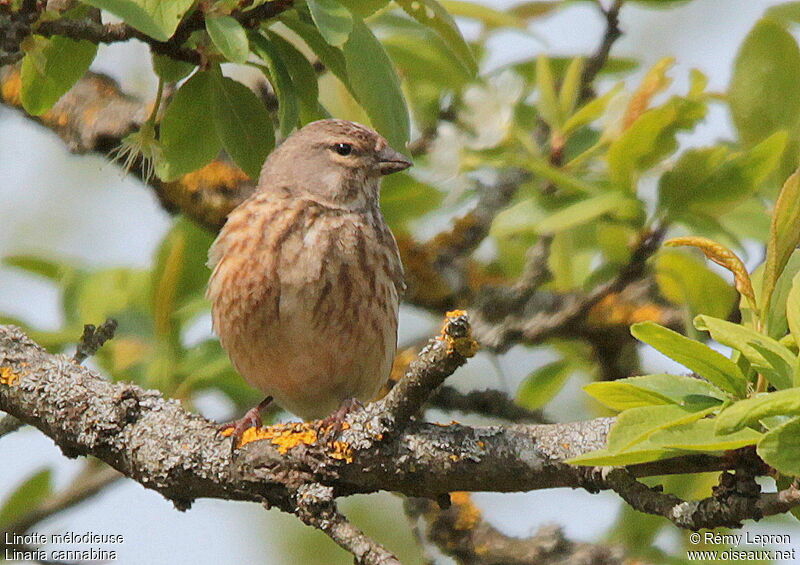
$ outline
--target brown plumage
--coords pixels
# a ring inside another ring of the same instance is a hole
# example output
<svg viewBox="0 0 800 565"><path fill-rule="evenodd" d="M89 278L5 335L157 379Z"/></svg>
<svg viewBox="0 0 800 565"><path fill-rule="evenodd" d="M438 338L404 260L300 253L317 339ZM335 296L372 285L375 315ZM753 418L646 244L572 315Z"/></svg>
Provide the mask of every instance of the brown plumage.
<svg viewBox="0 0 800 565"><path fill-rule="evenodd" d="M408 159L392 149L380 135L365 126L341 120L322 120L307 125L284 141L266 160L255 193L233 211L210 250L209 263L213 270L206 295L211 299L214 328L238 372L252 385L272 397L284 408L307 420L331 415L346 399L371 400L387 379L395 352L399 297L404 289L402 268L396 243L379 209L380 176L410 167Z"/></svg>

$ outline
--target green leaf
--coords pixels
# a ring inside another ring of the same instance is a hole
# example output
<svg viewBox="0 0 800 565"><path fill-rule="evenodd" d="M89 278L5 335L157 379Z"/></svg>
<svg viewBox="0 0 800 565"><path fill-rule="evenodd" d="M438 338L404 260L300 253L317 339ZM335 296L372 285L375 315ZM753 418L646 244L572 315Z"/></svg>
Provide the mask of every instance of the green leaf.
<svg viewBox="0 0 800 565"><path fill-rule="evenodd" d="M2 263L9 266L17 268L55 282L59 282L72 275L76 271L75 267L64 261L47 259L30 255L13 255L2 258Z"/></svg>
<svg viewBox="0 0 800 565"><path fill-rule="evenodd" d="M800 415L800 388L791 388L786 390L764 393L735 403L724 409L716 418L716 432L722 434L728 434L749 426L757 424L762 419L778 415Z"/></svg>
<svg viewBox="0 0 800 565"><path fill-rule="evenodd" d="M775 339L780 339L784 337L789 329L787 318L788 300L794 277L800 272L800 249L791 255L778 280L772 293L769 304L761 307L761 315L767 330L766 334ZM752 276L755 292L760 295L763 287L763 277L766 265L763 263L753 271ZM740 307L744 313L752 318L752 310L743 302Z"/></svg>
<svg viewBox="0 0 800 565"><path fill-rule="evenodd" d="M656 431L679 425L694 422L714 412L718 407L711 407L700 410L680 406L672 404L665 405L637 407L626 410L619 415L608 436L608 450L612 453L621 453L649 439Z"/></svg>
<svg viewBox="0 0 800 565"><path fill-rule="evenodd" d="M793 2L788 2L769 7L765 13L765 17L772 19L780 23L796 23L800 22L800 2L795 1Z"/></svg>
<svg viewBox="0 0 800 565"><path fill-rule="evenodd" d="M228 61L242 64L247 61L249 54L249 44L246 32L240 23L235 19L230 16L223 15L221 16L212 16L206 18L206 29L214 44Z"/></svg>
<svg viewBox="0 0 800 565"><path fill-rule="evenodd" d="M536 226L543 218L545 212L533 198L527 198L514 204L498 213L492 222L490 230L490 235L494 238L500 239L523 234L531 234L536 233Z"/></svg>
<svg viewBox="0 0 800 565"><path fill-rule="evenodd" d="M316 26L319 30L323 38L330 44L337 47L343 46L348 39L353 28L353 19L350 12L341 4L335 0L307 0L309 9L313 20Z"/></svg>
<svg viewBox="0 0 800 565"><path fill-rule="evenodd" d="M389 142L392 147L399 151L405 151L407 142L409 138L410 124L408 112L397 75L388 56L380 43L365 24L359 20L354 20L354 27L344 49L347 71L351 86L356 98L369 117L372 124Z"/></svg>
<svg viewBox="0 0 800 565"><path fill-rule="evenodd" d="M764 271L761 301L761 305L768 305L777 281L787 264L792 254L800 242L800 170L791 175L784 184L778 198L773 212Z"/></svg>
<svg viewBox="0 0 800 565"><path fill-rule="evenodd" d="M677 149L676 133L690 129L706 114L706 105L698 100L675 98L662 106L646 111L626 130L612 142L607 155L610 176L613 183L623 190L632 191L634 182L638 173L649 168Z"/></svg>
<svg viewBox="0 0 800 565"><path fill-rule="evenodd" d="M619 453L613 452L607 449L598 450L588 453L566 460L566 463L584 466L625 466L638 464L661 460L679 456L685 452L659 447L647 441L644 441L635 447Z"/></svg>
<svg viewBox="0 0 800 565"><path fill-rule="evenodd" d="M52 469L44 469L35 473L29 477L13 491L11 495L7 497L0 511L0 527L9 526L28 513L36 510L53 491L52 478Z"/></svg>
<svg viewBox="0 0 800 565"><path fill-rule="evenodd" d="M573 370L572 364L566 360L560 360L538 368L524 379L517 393L517 403L531 410L539 409L550 401L563 387Z"/></svg>
<svg viewBox="0 0 800 565"><path fill-rule="evenodd" d="M513 12L513 9L505 10L499 10L474 2L459 0L441 0L441 4L451 16L469 18L479 21L489 29L498 28L514 28L525 29L527 26L526 18L519 16Z"/></svg>
<svg viewBox="0 0 800 565"><path fill-rule="evenodd" d="M160 245L156 255L154 268L152 272L152 288L151 292L154 322L157 336L167 336L179 329L175 323L177 311L189 302L202 295L210 273L206 267L209 248L213 240L213 235L193 222L183 217L179 217Z"/></svg>
<svg viewBox="0 0 800 565"><path fill-rule="evenodd" d="M174 33L181 20L186 13L194 4L194 0L172 0L168 1L158 0L81 0L86 4L105 10L120 18L127 24L159 41L167 41Z"/></svg>
<svg viewBox="0 0 800 565"><path fill-rule="evenodd" d="M762 19L753 28L744 41L736 57L728 95L733 121L743 141L747 144L755 144L776 131L784 129L794 129L800 116L800 50L791 34L781 25L770 19Z"/></svg>
<svg viewBox="0 0 800 565"><path fill-rule="evenodd" d="M792 476L800 476L800 418L796 418L766 433L757 446L757 453L767 464L776 469L781 473Z"/></svg>
<svg viewBox="0 0 800 565"><path fill-rule="evenodd" d="M637 323L631 327L631 334L638 339L650 345L667 356L703 377L724 391L739 397L745 397L747 390L745 377L737 365L721 354L701 343L688 338L652 322Z"/></svg>
<svg viewBox="0 0 800 565"><path fill-rule="evenodd" d="M181 61L177 61L169 57L152 53L152 62L155 73L166 82L177 82L188 76L196 67L195 65Z"/></svg>
<svg viewBox="0 0 800 565"><path fill-rule="evenodd" d="M442 5L435 0L396 0L397 4L401 6L409 15L422 24L428 26L439 34L470 76L475 76L478 70L477 63L469 46L464 39L455 22Z"/></svg>
<svg viewBox="0 0 800 565"><path fill-rule="evenodd" d="M218 70L213 76L213 92L214 106L213 117L214 125L224 148L242 170L253 179L257 179L266 157L274 147L275 140L272 122L265 105L251 90L241 83L221 75Z"/></svg>
<svg viewBox="0 0 800 565"><path fill-rule="evenodd" d="M536 224L535 231L540 234L548 234L560 232L591 221L606 214L634 209L638 209L640 205L638 201L628 197L618 192L611 192L576 202L559 210Z"/></svg>
<svg viewBox="0 0 800 565"><path fill-rule="evenodd" d="M559 96L559 107L561 116L565 118L572 115L580 94L581 84L581 79L584 67L584 63L582 58L576 58L571 61L561 85Z"/></svg>
<svg viewBox="0 0 800 565"><path fill-rule="evenodd" d="M281 56L279 49L269 40L263 36L254 34L252 40L254 53L266 63L266 68L261 67L268 79L272 85L278 99L279 120L281 136L285 138L289 135L298 123L299 115L299 109L296 91L291 75ZM316 78L313 84L316 88Z"/></svg>
<svg viewBox="0 0 800 565"><path fill-rule="evenodd" d="M716 341L740 351L748 360L756 370L763 373L777 389L791 388L793 380L791 369L796 364L796 359L790 350L773 339L752 329L723 320L702 315L695 318L695 327L700 330L708 331ZM780 365L773 364L776 360L780 360Z"/></svg>
<svg viewBox="0 0 800 565"><path fill-rule="evenodd" d="M675 304L687 306L691 315L705 314L720 318L726 318L736 304L738 295L734 288L722 277L710 269L705 263L684 252L666 250L659 253L655 259L655 277L661 295Z"/></svg>
<svg viewBox="0 0 800 565"><path fill-rule="evenodd" d="M611 409L620 411L642 406L672 404L684 405L689 404L697 405L701 403L716 404L727 397L724 392L710 383L700 379L682 375L655 374L638 377L631 377L609 382L597 382L586 385L584 389L588 394Z"/></svg>
<svg viewBox="0 0 800 565"><path fill-rule="evenodd" d="M762 434L751 429L745 429L737 432L724 435L718 435L719 431L715 429L715 419L702 419L698 421L657 431L650 438L650 443L668 448L695 451L711 452L732 450L756 444L762 438Z"/></svg>
<svg viewBox="0 0 800 565"><path fill-rule="evenodd" d="M94 59L97 51L97 45L88 41L77 41L61 36L56 36L49 40L37 39L34 49L26 54L21 64L21 89L20 93L22 106L30 115L41 115L48 111L86 72Z"/></svg>
<svg viewBox="0 0 800 565"><path fill-rule="evenodd" d="M561 7L560 3L548 1L536 0L516 3L508 8L508 12L517 17L527 20L538 18L551 13Z"/></svg>
<svg viewBox="0 0 800 565"><path fill-rule="evenodd" d="M214 128L209 126L209 114L214 114L214 96L211 71L199 71L181 86L172 98L164 113L160 123L160 138L164 159L159 165L159 176L166 181L174 180L205 165L219 155L221 144Z"/></svg>
<svg viewBox="0 0 800 565"><path fill-rule="evenodd" d="M668 398L654 391L627 383L613 382L597 382L586 385L583 390L596 400L613 410L622 411L632 408L657 405L677 404Z"/></svg>
<svg viewBox="0 0 800 565"><path fill-rule="evenodd" d="M604 95L594 98L588 102L566 120L562 128L563 134L568 135L572 133L576 130L598 119L602 116L611 100L623 89L623 83L618 83Z"/></svg>
<svg viewBox="0 0 800 565"><path fill-rule="evenodd" d="M659 197L661 205L668 208L672 217L679 217L688 212L705 214L713 217L721 215L752 195L778 166L787 144L788 137L785 132L777 132L748 151L729 155L725 147L715 147L689 150L682 155L673 169L662 175L659 185Z"/></svg>
<svg viewBox="0 0 800 565"><path fill-rule="evenodd" d="M352 13L356 14L362 18L366 18L388 5L390 0L339 0L339 2L349 9Z"/></svg>
<svg viewBox="0 0 800 565"><path fill-rule="evenodd" d="M799 349L800 347L800 272L794 276L786 304L786 316L791 335Z"/></svg>
<svg viewBox="0 0 800 565"><path fill-rule="evenodd" d="M280 55L280 58L290 73L295 95L299 98L301 105L301 119L303 124L326 117L319 109L318 94L318 84L316 71L308 60L297 48L284 38L269 30L265 30L266 36Z"/></svg>
<svg viewBox="0 0 800 565"><path fill-rule="evenodd" d="M350 80L348 76L347 67L344 55L341 50L328 44L321 35L317 28L298 19L288 14L284 13L280 19L286 26L300 37L317 56L327 69L343 83L346 87L352 91L350 84Z"/></svg>
<svg viewBox="0 0 800 565"><path fill-rule="evenodd" d="M405 173L397 173L383 177L381 189L381 210L387 222L393 227L407 227L409 222L437 209L440 205L444 196L442 192L435 188L416 179Z"/></svg>
<svg viewBox="0 0 800 565"><path fill-rule="evenodd" d="M125 268L113 268L93 272L74 278L64 292L64 308L69 322L78 324L91 323L100 323L109 318L114 318L119 321L121 329L132 330L134 324L148 328L147 311L147 299L149 287L149 271Z"/></svg>
<svg viewBox="0 0 800 565"><path fill-rule="evenodd" d="M542 118L552 129L559 130L562 123L562 115L556 91L556 86L554 77L547 56L541 55L537 58L536 67L536 83L538 98L536 106Z"/></svg>

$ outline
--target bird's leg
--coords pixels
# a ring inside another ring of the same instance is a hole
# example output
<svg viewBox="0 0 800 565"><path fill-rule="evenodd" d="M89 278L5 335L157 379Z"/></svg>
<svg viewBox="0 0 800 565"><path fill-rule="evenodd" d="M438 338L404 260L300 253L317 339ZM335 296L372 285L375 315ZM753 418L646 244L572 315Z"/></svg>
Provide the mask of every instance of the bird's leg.
<svg viewBox="0 0 800 565"><path fill-rule="evenodd" d="M245 431L252 427L261 427L263 423L261 416L261 411L267 407L273 400L273 396L267 396L256 406L247 411L243 417L224 424L218 427L218 432L223 434L232 436L232 444L234 449L238 446Z"/></svg>

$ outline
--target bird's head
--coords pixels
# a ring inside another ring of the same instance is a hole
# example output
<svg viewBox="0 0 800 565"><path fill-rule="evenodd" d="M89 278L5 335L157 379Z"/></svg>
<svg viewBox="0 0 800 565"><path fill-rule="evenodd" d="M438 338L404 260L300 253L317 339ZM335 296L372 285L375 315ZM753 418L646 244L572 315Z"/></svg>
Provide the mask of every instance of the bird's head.
<svg viewBox="0 0 800 565"><path fill-rule="evenodd" d="M381 135L366 126L345 120L327 119L310 123L287 138L268 158L261 173L259 187L263 190L274 188L288 189L300 196L308 196L323 204L340 208L359 209L378 202L380 176L404 170L413 164L408 158L391 147Z"/></svg>

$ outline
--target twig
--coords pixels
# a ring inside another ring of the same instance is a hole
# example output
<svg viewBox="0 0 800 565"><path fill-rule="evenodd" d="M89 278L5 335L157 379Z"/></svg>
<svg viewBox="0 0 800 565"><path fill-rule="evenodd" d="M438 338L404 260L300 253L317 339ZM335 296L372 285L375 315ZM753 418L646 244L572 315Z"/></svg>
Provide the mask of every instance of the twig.
<svg viewBox="0 0 800 565"><path fill-rule="evenodd" d="M624 0L614 0L610 8L604 9L598 2L598 6L606 21L606 26L604 34L600 44L594 54L587 62L582 73L580 93L581 100L586 100L594 96L592 85L597 75L606 63L610 54L611 49L616 41L621 37L622 33L619 27L619 13Z"/></svg>
<svg viewBox="0 0 800 565"><path fill-rule="evenodd" d="M534 563L538 565L563 565L571 563L601 563L605 565L621 565L626 562L620 548L586 543L571 542L565 538L562 530L556 526L545 526L530 537L520 538L504 535L484 520L479 509L474 505L466 492L452 493L453 504L446 510L442 510L429 500L414 498L405 500L404 508L417 534L424 545L433 544L443 553L454 558L460 563L467 563L471 565L528 565Z"/></svg>
<svg viewBox="0 0 800 565"><path fill-rule="evenodd" d="M489 389L483 390L476 390L464 393L452 387L442 386L432 395L428 402L428 406L447 411L456 411L475 414L486 417L497 418L511 422L548 423L540 411L531 411L517 404L504 393L498 390Z"/></svg>
<svg viewBox="0 0 800 565"><path fill-rule="evenodd" d="M603 479L604 486L615 491L630 505L638 511L665 517L679 527L692 530L712 529L720 527L741 528L743 520L751 519L757 521L767 516L783 513L800 504L800 489L796 484L775 493L759 494L760 487L753 479L752 475L741 476L741 471L737 470L736 474L723 473L720 485L714 489L712 496L696 501L686 501L674 495L661 492L658 488L651 488L636 480L630 473L623 469L611 469Z"/></svg>
<svg viewBox="0 0 800 565"><path fill-rule="evenodd" d="M471 329L466 313L462 311L455 311L448 314L440 336L433 338L410 365L406 374L377 405L385 421L387 415L394 420L393 427L395 431L402 429L409 420L419 412L428 398L444 381L452 373L477 351L477 344L472 338Z"/></svg>
<svg viewBox="0 0 800 565"><path fill-rule="evenodd" d="M296 514L303 522L324 532L334 541L343 548L353 554L357 565L401 565L400 561L381 545L371 539L339 513L333 500L333 489L317 484L309 484L299 487L297 495L297 507Z"/></svg>
<svg viewBox="0 0 800 565"><path fill-rule="evenodd" d="M99 349L108 341L113 338L117 328L117 320L109 318L98 327L92 324L88 324L84 325L84 329L73 358L76 363L80 364L87 358L96 354Z"/></svg>
<svg viewBox="0 0 800 565"><path fill-rule="evenodd" d="M153 52L178 60L198 65L203 62L203 56L199 51L182 46L192 33L205 27L205 16L201 10L196 10L185 18L168 41L159 41L141 32L125 23L103 24L94 20L91 16L81 19L63 18L36 23L29 16L24 20L27 26L22 34L16 33L15 37L17 48L13 50L4 44L4 50L13 53L20 53L19 44L25 36L31 32L48 38L56 35L98 43L111 44L136 39L148 44ZM293 0L275 0L250 10L245 9L251 2L242 0L239 8L232 11L231 15L246 27L254 28L264 21L274 17L293 6ZM8 36L9 31L5 29L15 22L1 26L4 22L0 18L0 36ZM11 58L4 63L15 61Z"/></svg>
<svg viewBox="0 0 800 565"><path fill-rule="evenodd" d="M524 307L498 321L483 317L490 310L486 308L480 309L473 321L475 335L481 346L494 351L502 352L519 342L530 344L537 344L553 336L568 330L575 324L584 319L589 310L605 297L620 291L644 275L647 261L658 248L664 236L665 228L660 227L643 234L632 252L629 262L608 282L598 285L590 293L549 297L535 293Z"/></svg>

